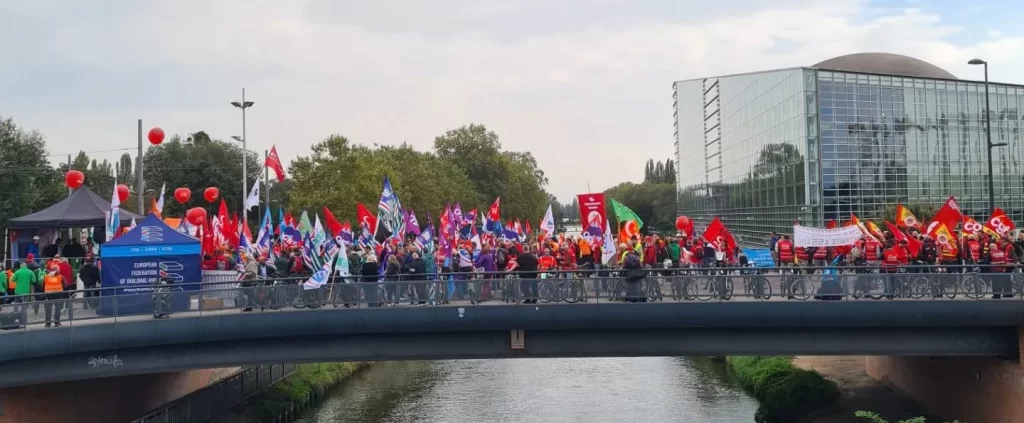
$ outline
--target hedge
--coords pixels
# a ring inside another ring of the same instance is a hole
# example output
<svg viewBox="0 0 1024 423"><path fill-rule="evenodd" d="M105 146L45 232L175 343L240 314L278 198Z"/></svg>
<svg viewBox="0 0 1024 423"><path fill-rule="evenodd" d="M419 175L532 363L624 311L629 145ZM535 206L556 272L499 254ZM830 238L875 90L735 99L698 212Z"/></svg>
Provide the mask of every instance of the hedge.
<svg viewBox="0 0 1024 423"><path fill-rule="evenodd" d="M801 369L793 365L789 357L729 357L725 360L737 377L740 384L761 403L755 419L759 423L777 423L794 421L814 411L829 408L835 405L841 394L837 385L814 371Z"/></svg>
<svg viewBox="0 0 1024 423"><path fill-rule="evenodd" d="M293 374L276 383L247 401L246 414L258 421L269 421L294 404L303 405L314 392L321 392L334 386L358 371L368 366L371 363L359 362L300 364Z"/></svg>

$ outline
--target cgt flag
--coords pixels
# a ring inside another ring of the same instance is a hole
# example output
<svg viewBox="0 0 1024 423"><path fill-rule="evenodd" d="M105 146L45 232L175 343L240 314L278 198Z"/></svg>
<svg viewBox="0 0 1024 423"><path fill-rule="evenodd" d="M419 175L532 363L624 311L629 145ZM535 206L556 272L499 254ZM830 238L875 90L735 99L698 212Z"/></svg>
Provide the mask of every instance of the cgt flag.
<svg viewBox="0 0 1024 423"><path fill-rule="evenodd" d="M607 222L605 196L603 193L590 193L588 194L578 194L577 199L583 232L582 236L594 247L599 245L597 241L603 236L603 232Z"/></svg>

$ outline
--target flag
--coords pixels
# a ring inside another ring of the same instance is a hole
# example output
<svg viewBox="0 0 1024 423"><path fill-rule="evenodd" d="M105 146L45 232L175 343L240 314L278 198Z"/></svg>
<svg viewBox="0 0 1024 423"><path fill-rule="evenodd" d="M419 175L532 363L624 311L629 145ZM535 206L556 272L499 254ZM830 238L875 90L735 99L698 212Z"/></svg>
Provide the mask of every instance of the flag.
<svg viewBox="0 0 1024 423"><path fill-rule="evenodd" d="M933 226L931 234L929 233L936 241L939 244L946 247L954 255L956 255L958 251L957 243L947 226L941 222L937 222L937 224Z"/></svg>
<svg viewBox="0 0 1024 423"><path fill-rule="evenodd" d="M415 239L415 245L423 251L428 251L432 252L434 240L433 232L430 227L425 227Z"/></svg>
<svg viewBox="0 0 1024 423"><path fill-rule="evenodd" d="M477 214L477 209L473 209L468 212L462 214L462 220L460 224L459 222L460 234L463 239L471 239L473 231L475 231L475 222Z"/></svg>
<svg viewBox="0 0 1024 423"><path fill-rule="evenodd" d="M321 266L317 266L318 270L306 281L302 285L304 290L308 290L317 289L325 285L328 281L331 270L332 263L325 263Z"/></svg>
<svg viewBox="0 0 1024 423"><path fill-rule="evenodd" d="M415 215L414 211L411 209L405 210L405 217L404 219L406 227L407 232L417 236L421 234L421 229L419 225L418 220Z"/></svg>
<svg viewBox="0 0 1024 423"><path fill-rule="evenodd" d="M935 215L932 221L929 225L926 232L930 234L936 231L934 230L940 223L945 225L947 231L955 231L958 223L964 219L960 208L954 197L950 196L949 198Z"/></svg>
<svg viewBox="0 0 1024 423"><path fill-rule="evenodd" d="M896 210L896 227L921 229L921 224L909 209L898 203Z"/></svg>
<svg viewBox="0 0 1024 423"><path fill-rule="evenodd" d="M542 239L553 234L555 230L555 223L553 217L552 209L550 204L546 211L539 225L539 238Z"/></svg>
<svg viewBox="0 0 1024 423"><path fill-rule="evenodd" d="M881 240L885 239L883 232L880 229L874 222L869 221L865 224L867 229L876 239Z"/></svg>
<svg viewBox="0 0 1024 423"><path fill-rule="evenodd" d="M129 226L125 232L127 232L133 230L137 225L135 218L133 217L131 221Z"/></svg>
<svg viewBox="0 0 1024 423"><path fill-rule="evenodd" d="M718 238L722 238L726 243L728 251L734 251L736 247L736 243L734 238L717 216L710 223L704 232L703 237L706 242L713 243L718 243Z"/></svg>
<svg viewBox="0 0 1024 423"><path fill-rule="evenodd" d="M119 208L120 202L117 190L117 183L115 179L110 208L110 211L106 213L107 217L106 234L106 241L108 242L112 240L116 235L117 230L120 228L120 215Z"/></svg>
<svg viewBox="0 0 1024 423"><path fill-rule="evenodd" d="M399 199L394 191L390 182L389 178L385 176L381 195L378 204L377 224L374 233L374 238L379 242L383 242L389 238L396 237L399 239L404 236L405 228L405 216Z"/></svg>
<svg viewBox="0 0 1024 423"><path fill-rule="evenodd" d="M323 209L324 211L327 228L331 237L335 237L340 235L342 231L342 225L335 217L326 206Z"/></svg>
<svg viewBox="0 0 1024 423"><path fill-rule="evenodd" d="M265 166L269 168L274 171L276 177L279 182L283 182L286 178L284 169L281 162L277 152L276 151L276 146L272 146L265 161Z"/></svg>
<svg viewBox="0 0 1024 423"><path fill-rule="evenodd" d="M289 226L285 226L281 231L280 238L281 243L288 247L294 247L300 245L302 242L302 236L300 232L293 227Z"/></svg>
<svg viewBox="0 0 1024 423"><path fill-rule="evenodd" d="M357 219L358 223L361 227L365 226L368 230L373 231L376 229L377 219L375 215L370 212L366 206L363 203L359 202L357 204Z"/></svg>
<svg viewBox="0 0 1024 423"><path fill-rule="evenodd" d="M289 226L293 228L297 228L297 224L295 219L290 212L286 212L283 218L286 226Z"/></svg>
<svg viewBox="0 0 1024 423"><path fill-rule="evenodd" d="M531 225L529 220L527 219L524 226L524 232L526 237L529 237L533 232Z"/></svg>
<svg viewBox="0 0 1024 423"><path fill-rule="evenodd" d="M1015 228L1015 224L1006 214L1001 208L996 208L989 219L985 224L984 227L987 232L997 237L1006 236Z"/></svg>
<svg viewBox="0 0 1024 423"><path fill-rule="evenodd" d="M258 207L260 198L260 184L257 180L253 185L244 203L244 209L248 210L254 207Z"/></svg>
<svg viewBox="0 0 1024 423"><path fill-rule="evenodd" d="M984 230L984 226L979 223L975 219L965 215L963 220L962 227L961 235L965 237L972 235L976 235L980 232Z"/></svg>
<svg viewBox="0 0 1024 423"><path fill-rule="evenodd" d="M287 226L285 217L284 208L282 207L280 208L279 209L279 218L278 225L275 230L275 233L279 235L281 234L283 229Z"/></svg>
<svg viewBox="0 0 1024 423"><path fill-rule="evenodd" d="M500 195L490 207L488 211L488 220L492 221L496 221L500 220Z"/></svg>
<svg viewBox="0 0 1024 423"><path fill-rule="evenodd" d="M342 224L342 228L339 235L344 243L351 244L354 242L353 230L350 222L348 220Z"/></svg>
<svg viewBox="0 0 1024 423"><path fill-rule="evenodd" d="M268 254L272 254L271 250L271 239L273 232L273 228L271 222L269 206L265 211L257 236L255 246L259 252L267 252Z"/></svg>
<svg viewBox="0 0 1024 423"><path fill-rule="evenodd" d="M611 230L609 221L605 219L605 227L603 236L602 255L601 259L603 264L608 265L612 259L613 259L617 252L613 234Z"/></svg>
<svg viewBox="0 0 1024 423"><path fill-rule="evenodd" d="M300 217L297 228L304 238L312 232L313 228L312 224L309 218L306 210L303 210Z"/></svg>
<svg viewBox="0 0 1024 423"><path fill-rule="evenodd" d="M834 229L838 227L837 223L835 219L830 219L827 223L826 225L826 229Z"/></svg>
<svg viewBox="0 0 1024 423"><path fill-rule="evenodd" d="M335 238L335 241L338 248L334 255L335 255L334 262L334 270L337 275L344 277L350 276L349 270L350 264L345 242L339 238Z"/></svg>
<svg viewBox="0 0 1024 423"><path fill-rule="evenodd" d="M870 232L863 222L862 223L855 214L851 213L851 218L848 224L858 227L863 235L873 238L879 241L883 241L885 238L876 238L876 236Z"/></svg>
<svg viewBox="0 0 1024 423"><path fill-rule="evenodd" d="M315 215L315 222L313 226L313 230L311 232L311 237L313 244L314 248L318 249L323 246L324 246L328 239L334 238L332 236L328 236L320 221L319 215Z"/></svg>
<svg viewBox="0 0 1024 423"><path fill-rule="evenodd" d="M922 244L920 240L909 237L896 226L888 221L884 222L888 229L892 234L894 239L901 242L906 241L908 245L908 250L912 257L918 257Z"/></svg>
<svg viewBox="0 0 1024 423"><path fill-rule="evenodd" d="M602 192L576 195L579 209L579 214L584 231L590 231L595 238L601 236L607 219L605 196Z"/></svg>
<svg viewBox="0 0 1024 423"><path fill-rule="evenodd" d="M636 221L637 231L643 227L643 222L638 215L626 206L612 198L611 201L612 207L616 217L617 221L621 222L630 221Z"/></svg>

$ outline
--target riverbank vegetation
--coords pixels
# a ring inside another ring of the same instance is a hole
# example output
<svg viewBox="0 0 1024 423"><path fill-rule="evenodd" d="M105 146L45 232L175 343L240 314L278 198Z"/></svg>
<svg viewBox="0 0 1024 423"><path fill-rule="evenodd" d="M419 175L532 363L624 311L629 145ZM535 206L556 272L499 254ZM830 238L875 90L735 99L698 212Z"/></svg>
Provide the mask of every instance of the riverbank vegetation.
<svg viewBox="0 0 1024 423"><path fill-rule="evenodd" d="M856 417L863 418L872 423L890 423L884 419L876 413L865 411L857 411L855 414ZM917 417L905 420L900 420L893 423L927 423L926 417ZM962 423L958 421L954 421L952 422L944 422L947 423Z"/></svg>
<svg viewBox="0 0 1024 423"><path fill-rule="evenodd" d="M294 374L269 387L264 391L247 400L245 404L245 413L251 420L260 422L271 421L280 415L284 411L294 406L301 408L311 405L306 403L312 398L343 381L360 370L369 366L368 362L345 362L343 363L324 363L299 365Z"/></svg>
<svg viewBox="0 0 1024 423"><path fill-rule="evenodd" d="M801 369L793 365L790 357L728 357L726 361L730 369L736 374L740 384L761 403L754 421L761 423L779 423L796 421L815 411L832 408L841 396L838 386L815 371Z"/></svg>

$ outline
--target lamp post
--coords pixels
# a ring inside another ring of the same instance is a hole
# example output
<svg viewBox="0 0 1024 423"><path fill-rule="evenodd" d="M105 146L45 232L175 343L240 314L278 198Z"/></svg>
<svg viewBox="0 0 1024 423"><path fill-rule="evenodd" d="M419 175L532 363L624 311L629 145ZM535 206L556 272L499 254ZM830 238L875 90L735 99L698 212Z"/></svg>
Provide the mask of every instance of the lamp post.
<svg viewBox="0 0 1024 423"><path fill-rule="evenodd" d="M979 58L974 58L967 63L970 65L983 65L984 69L984 79L985 101L986 108L985 112L986 122L986 129L987 151L989 199L989 210L991 214L995 209L994 181L993 168L992 149L996 147L1006 146L1008 144L1003 142L997 143L992 143L991 132L991 116L989 88L988 67L988 62Z"/></svg>
<svg viewBox="0 0 1024 423"><path fill-rule="evenodd" d="M241 102L231 102L231 105L242 110L242 135L240 139L236 136L233 136L234 139L239 140L242 144L243 155L242 159L242 198L243 204L248 193L247 180L247 156L246 133L246 109L250 108L255 102L245 100L245 89L243 86L242 91L242 98ZM247 222L247 209L243 206L243 222Z"/></svg>

